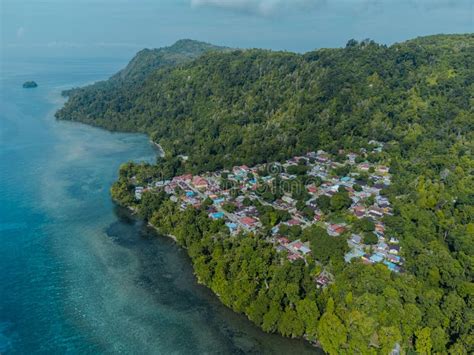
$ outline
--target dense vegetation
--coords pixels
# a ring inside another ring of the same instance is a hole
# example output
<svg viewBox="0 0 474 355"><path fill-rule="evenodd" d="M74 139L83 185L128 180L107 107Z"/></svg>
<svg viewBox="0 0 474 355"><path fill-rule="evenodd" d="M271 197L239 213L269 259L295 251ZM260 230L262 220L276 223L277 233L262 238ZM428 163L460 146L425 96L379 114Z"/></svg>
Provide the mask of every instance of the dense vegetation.
<svg viewBox="0 0 474 355"><path fill-rule="evenodd" d="M106 102L110 105L113 105L115 110L122 111L130 106L125 104L129 96L142 85L143 81L154 71L161 68L174 67L191 61L208 52L215 51L228 51L228 48L217 46L210 44L186 39L180 40L171 46L157 49L144 49L136 54L126 67L107 80L96 83L83 88L76 88L63 91L63 96L74 96L82 99L77 104L87 103L93 100L97 102L99 106L90 109L94 111L97 109L107 109L99 102Z"/></svg>
<svg viewBox="0 0 474 355"><path fill-rule="evenodd" d="M145 194L138 208L139 213L166 233L174 234L188 250L199 278L216 292L225 304L246 315L263 329L289 336L303 336L318 340L328 353L387 353L397 343L420 354L439 353L463 354L474 351L474 164L473 155L474 35L448 35L420 38L388 47L369 41L349 41L345 48L316 50L303 55L259 50L213 52L204 54L191 62L157 69L130 84L120 84L120 95L100 88L102 84L72 92L68 102L56 116L117 130L146 132L164 147L167 155L155 166L127 164L121 170L119 180L112 189L113 197L124 205L135 204L128 178L135 175L141 184L156 176L217 169L243 163L250 164L280 160L315 149L358 149L374 138L385 143L383 158L389 161L394 182L386 192L394 207L394 215L385 219L388 234L400 238L406 261L406 273L399 275L389 272L384 266L369 266L358 263L344 264L340 244L315 229L304 230L305 238L323 247L312 255L335 275L335 283L323 290L316 289L313 278L319 271L300 262L284 262L260 236L228 238L219 222L209 220L202 210L179 211L161 195ZM328 203L327 209L339 208ZM178 155L188 155L187 161Z"/></svg>

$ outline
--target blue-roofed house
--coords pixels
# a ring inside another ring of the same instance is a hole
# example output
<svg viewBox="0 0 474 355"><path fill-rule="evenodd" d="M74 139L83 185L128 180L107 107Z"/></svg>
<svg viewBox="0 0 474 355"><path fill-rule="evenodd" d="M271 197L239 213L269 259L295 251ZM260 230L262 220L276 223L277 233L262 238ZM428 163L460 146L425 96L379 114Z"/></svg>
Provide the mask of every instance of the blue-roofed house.
<svg viewBox="0 0 474 355"><path fill-rule="evenodd" d="M217 205L221 204L225 201L224 198L216 198L218 199L214 199L213 202L216 206Z"/></svg>
<svg viewBox="0 0 474 355"><path fill-rule="evenodd" d="M364 255L364 251L360 248L353 248L352 250L345 254L344 258L345 260L345 262L349 262L353 259L362 257Z"/></svg>
<svg viewBox="0 0 474 355"><path fill-rule="evenodd" d="M220 219L224 217L224 213L222 212L213 212L215 213L211 213L209 216L213 219Z"/></svg>
<svg viewBox="0 0 474 355"><path fill-rule="evenodd" d="M229 229L230 232L232 233L236 233L238 229L238 225L235 223L231 222L227 222L226 225Z"/></svg>
<svg viewBox="0 0 474 355"><path fill-rule="evenodd" d="M398 272L399 271L399 267L395 264L389 261L385 260L383 263L387 266L389 270Z"/></svg>
<svg viewBox="0 0 474 355"><path fill-rule="evenodd" d="M383 255L381 255L377 253L375 254L370 257L370 261L374 262L372 263L377 263L383 261L384 258Z"/></svg>

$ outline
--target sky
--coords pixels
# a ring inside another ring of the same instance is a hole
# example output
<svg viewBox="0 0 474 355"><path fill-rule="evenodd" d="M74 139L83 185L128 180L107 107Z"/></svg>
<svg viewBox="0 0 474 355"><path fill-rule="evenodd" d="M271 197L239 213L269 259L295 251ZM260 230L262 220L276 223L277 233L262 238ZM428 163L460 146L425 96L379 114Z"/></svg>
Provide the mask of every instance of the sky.
<svg viewBox="0 0 474 355"><path fill-rule="evenodd" d="M0 58L31 56L129 57L142 48L154 48L173 44L177 39L188 38L239 48L262 48L303 52L323 47L342 47L351 37L359 40L370 38L379 43L390 44L419 36L442 33L474 33L474 9L472 0L0 0Z"/></svg>

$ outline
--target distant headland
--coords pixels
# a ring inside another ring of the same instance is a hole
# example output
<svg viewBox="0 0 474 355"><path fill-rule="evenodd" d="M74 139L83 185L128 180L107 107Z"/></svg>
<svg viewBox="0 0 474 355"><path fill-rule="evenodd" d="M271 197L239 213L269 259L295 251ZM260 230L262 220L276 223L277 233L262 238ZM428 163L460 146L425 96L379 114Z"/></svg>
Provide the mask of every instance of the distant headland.
<svg viewBox="0 0 474 355"><path fill-rule="evenodd" d="M25 81L27 82L23 83L23 88L35 88L39 85L34 81Z"/></svg>

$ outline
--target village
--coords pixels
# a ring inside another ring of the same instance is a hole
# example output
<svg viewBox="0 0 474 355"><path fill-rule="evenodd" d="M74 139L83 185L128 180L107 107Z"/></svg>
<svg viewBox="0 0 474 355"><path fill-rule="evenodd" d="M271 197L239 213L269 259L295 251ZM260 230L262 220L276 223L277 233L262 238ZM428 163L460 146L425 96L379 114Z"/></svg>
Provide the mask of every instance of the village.
<svg viewBox="0 0 474 355"><path fill-rule="evenodd" d="M377 163L371 163L364 158L368 153L375 155L382 152L383 145L372 140L373 150L369 152L363 149L357 153L340 151L337 160L324 151L310 152L302 156L297 156L282 163L251 166L236 166L231 170L224 170L195 175L188 174L175 177L171 180L155 181L147 186L135 186L135 198L139 201L144 192L150 190L163 189L173 202L178 203L183 210L189 207L198 208L205 204L210 219L222 221L228 229L231 236L243 233L257 233L265 231L269 242L273 243L278 252L284 252L289 261L301 259L305 261L312 252L310 243L292 238L287 233L292 230L302 230L314 225L324 228L329 236L336 238L346 238L349 249L344 258L347 263L357 259L367 264L383 264L391 271L402 272L403 260L400 255L400 247L397 239L385 234L384 216L393 214L389 200L380 193L392 183L388 167ZM344 219L340 214L331 214L326 205L337 194L341 196ZM363 233L358 233L348 220L364 223L369 226ZM273 216L278 215L277 222L268 222L268 216L261 214L262 206L267 210L274 211ZM331 280L323 274L317 281L323 287Z"/></svg>

